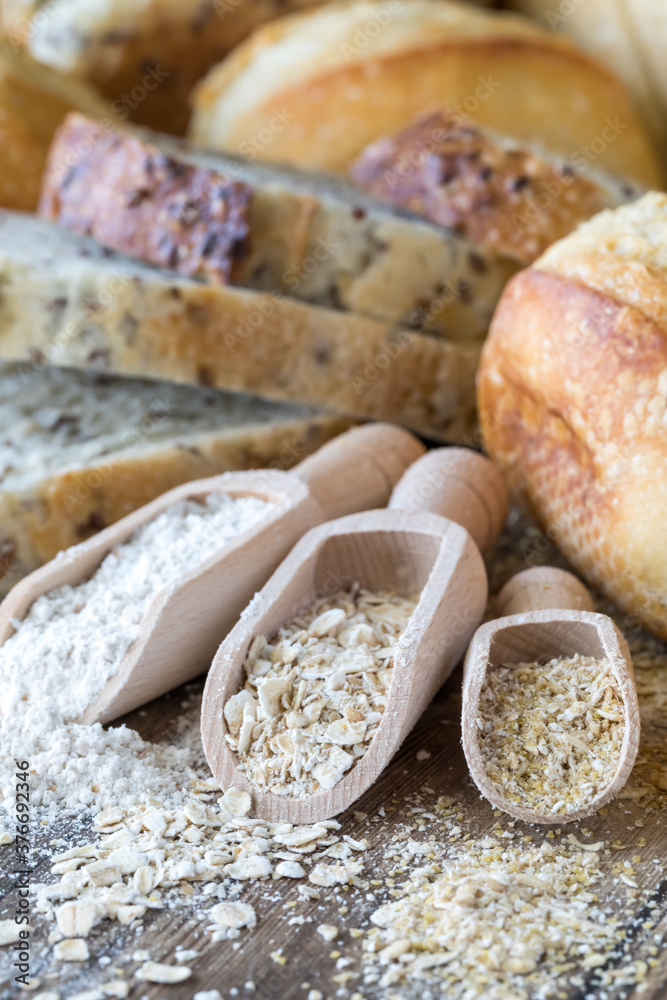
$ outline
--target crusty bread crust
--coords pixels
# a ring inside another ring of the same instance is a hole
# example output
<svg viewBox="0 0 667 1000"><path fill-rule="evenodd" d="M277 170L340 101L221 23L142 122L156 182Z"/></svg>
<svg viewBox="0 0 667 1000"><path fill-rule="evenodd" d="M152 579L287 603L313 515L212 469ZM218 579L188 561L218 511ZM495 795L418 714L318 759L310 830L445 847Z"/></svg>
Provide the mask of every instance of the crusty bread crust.
<svg viewBox="0 0 667 1000"><path fill-rule="evenodd" d="M124 130L102 130L97 123L81 115L70 115L55 137L45 172L38 213L81 235L89 235L105 245L163 268L170 268L190 277L202 277L221 284L229 282L235 262L248 255L248 212L253 190L246 184L175 159ZM67 167L66 152L88 150Z"/></svg>
<svg viewBox="0 0 667 1000"><path fill-rule="evenodd" d="M111 110L103 100L81 83L65 79L20 53L16 53L8 42L0 42L0 206L30 211L37 208L41 179L51 141L56 130L70 111L79 110L95 117L107 117Z"/></svg>
<svg viewBox="0 0 667 1000"><path fill-rule="evenodd" d="M243 153L254 142L261 158L343 172L366 145L407 125L419 115L446 105L472 120L519 139L543 142L551 151L568 157L577 151L603 169L658 187L663 174L622 85L606 70L560 38L516 17L486 12L441 0L414 0L400 5L389 0L345 0L269 24L241 45L197 87L190 135L201 146Z"/></svg>
<svg viewBox="0 0 667 1000"><path fill-rule="evenodd" d="M556 544L580 573L629 613L628 626L640 623L667 639L667 454L664 435L667 422L667 330L641 309L566 276L531 268L516 275L508 285L495 316L478 375L478 404L486 448L503 470L513 491L530 508L550 543ZM541 549L533 554L536 561L545 558Z"/></svg>
<svg viewBox="0 0 667 1000"><path fill-rule="evenodd" d="M605 208L639 197L643 192L639 187L597 174L583 173L565 159L551 157L537 148L517 144L489 130L464 124L444 110L424 117L400 133L379 140L365 149L349 170L352 178L371 194L410 209L433 222L450 227L524 266L533 262L546 248L572 231L581 222Z"/></svg>

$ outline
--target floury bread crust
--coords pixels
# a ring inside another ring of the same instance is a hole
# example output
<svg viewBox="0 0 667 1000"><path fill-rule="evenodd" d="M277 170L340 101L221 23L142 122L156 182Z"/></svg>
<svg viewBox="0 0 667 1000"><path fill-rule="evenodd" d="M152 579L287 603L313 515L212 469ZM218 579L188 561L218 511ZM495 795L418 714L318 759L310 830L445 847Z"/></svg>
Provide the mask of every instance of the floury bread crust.
<svg viewBox="0 0 667 1000"><path fill-rule="evenodd" d="M59 551L81 541L178 484L228 471L269 466L288 469L351 424L343 418L326 416L303 407L270 404L250 397L135 379L120 379L32 364L4 365L0 365L0 545L0 596L4 595L20 578L54 557Z"/></svg>
<svg viewBox="0 0 667 1000"><path fill-rule="evenodd" d="M407 127L417 116L443 107L519 140L540 141L555 154L566 156L587 147L597 167L650 186L659 186L663 172L653 153L627 93L613 75L562 38L514 15L490 12L445 0L340 0L320 8L283 18L255 32L203 80L196 92L190 133L196 145L259 156L263 159L343 172L368 143Z"/></svg>
<svg viewBox="0 0 667 1000"><path fill-rule="evenodd" d="M0 305L0 356L13 360L43 360L57 365L248 392L271 399L317 406L352 417L390 420L435 439L460 439L472 432L475 419L474 381L479 345L454 344L363 317L305 305L275 293L263 293L202 283L144 265L31 216L6 212L0 219L0 281L4 293Z"/></svg>
<svg viewBox="0 0 667 1000"><path fill-rule="evenodd" d="M667 218L667 195L649 194L635 204L602 213L546 252L533 266L512 279L496 313L477 379L480 417L487 450L503 470L513 490L532 511L549 539L559 546L573 565L592 583L628 612L627 626L640 623L667 639Z"/></svg>
<svg viewBox="0 0 667 1000"><path fill-rule="evenodd" d="M70 115L58 134L51 149L40 205L41 214L68 229L156 265L167 266L183 274L281 294L319 306L356 313L416 330L424 329L455 341L482 341L504 285L516 268L515 263L456 232L427 222L366 195L345 181L197 151L173 139L143 130L106 129L81 115Z"/></svg>
<svg viewBox="0 0 667 1000"><path fill-rule="evenodd" d="M27 55L15 51L10 43L0 40L0 206L24 210L34 210L37 205L42 175L51 141L56 130L70 111L78 110L92 116L109 119L110 109L104 100L83 84L76 81L65 79L48 68L35 63Z"/></svg>

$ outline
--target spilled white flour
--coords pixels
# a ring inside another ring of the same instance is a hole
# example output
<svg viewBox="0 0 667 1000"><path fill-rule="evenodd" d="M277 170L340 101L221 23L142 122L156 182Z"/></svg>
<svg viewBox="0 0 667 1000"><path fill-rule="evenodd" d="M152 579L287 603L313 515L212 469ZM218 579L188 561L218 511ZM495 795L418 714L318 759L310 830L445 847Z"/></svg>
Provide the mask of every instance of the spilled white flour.
<svg viewBox="0 0 667 1000"><path fill-rule="evenodd" d="M178 502L135 532L130 539L110 552L90 579L76 586L62 586L36 599L23 620L14 621L16 631L0 649L0 702L3 714L21 713L28 728L46 732L55 724L74 720L95 700L108 680L116 673L122 660L138 636L146 612L159 591L171 585L266 515L271 503L252 496L235 498L222 494L211 494L201 502L189 499Z"/></svg>
<svg viewBox="0 0 667 1000"><path fill-rule="evenodd" d="M65 810L95 812L110 802L122 804L136 801L137 789L168 802L179 797L179 787L188 789L197 736L189 750L144 743L136 733L122 726L105 731L100 725L82 726L72 722L95 699L136 638L144 614L158 592L201 563L267 514L271 503L254 497L233 498L217 493L201 501L180 501L140 529L126 542L111 552L90 579L75 587L61 586L38 599L16 626L17 631L0 649L0 799L12 818L15 796L14 759L30 761L32 776L32 804L46 817L54 818Z"/></svg>

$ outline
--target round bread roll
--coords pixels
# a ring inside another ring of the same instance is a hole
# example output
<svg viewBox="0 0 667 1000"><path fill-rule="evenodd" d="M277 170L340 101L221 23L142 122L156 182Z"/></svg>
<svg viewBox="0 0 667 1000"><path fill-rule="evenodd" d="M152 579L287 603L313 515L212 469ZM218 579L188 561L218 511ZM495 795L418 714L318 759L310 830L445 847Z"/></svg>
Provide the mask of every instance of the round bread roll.
<svg viewBox="0 0 667 1000"><path fill-rule="evenodd" d="M102 98L82 83L62 78L51 70L34 62L25 54L14 51L11 44L0 42L0 206L21 210L34 210L38 203L42 176L49 148L55 132L70 111L78 110L96 118L103 118L111 115L111 109Z"/></svg>
<svg viewBox="0 0 667 1000"><path fill-rule="evenodd" d="M551 151L571 158L581 167L591 164L656 188L663 176L626 92L614 76L568 42L519 17L441 0L343 0L275 21L257 31L203 80L195 92L191 136L196 144L262 159L342 172L369 142L405 127L419 115L445 106L463 120L472 120L519 139L543 142Z"/></svg>
<svg viewBox="0 0 667 1000"><path fill-rule="evenodd" d="M632 615L627 624L640 623L667 639L667 196L652 192L633 204L601 213L552 247L528 269L517 274L508 285L493 320L478 375L478 401L485 444L491 457L500 465L514 494L531 510L542 529L586 579Z"/></svg>

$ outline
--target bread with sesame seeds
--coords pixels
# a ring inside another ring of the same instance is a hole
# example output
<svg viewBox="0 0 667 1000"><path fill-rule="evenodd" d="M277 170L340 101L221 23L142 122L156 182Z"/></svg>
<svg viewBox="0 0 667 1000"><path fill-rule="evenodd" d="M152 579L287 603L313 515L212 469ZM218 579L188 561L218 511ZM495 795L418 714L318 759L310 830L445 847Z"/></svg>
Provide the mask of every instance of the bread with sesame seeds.
<svg viewBox="0 0 667 1000"><path fill-rule="evenodd" d="M642 625L667 639L667 194L650 193L631 205L602 212L557 243L531 266L511 279L495 315L478 374L478 404L485 445L506 476L513 491L533 513L549 541L560 548L575 568L627 613L627 626Z"/></svg>

